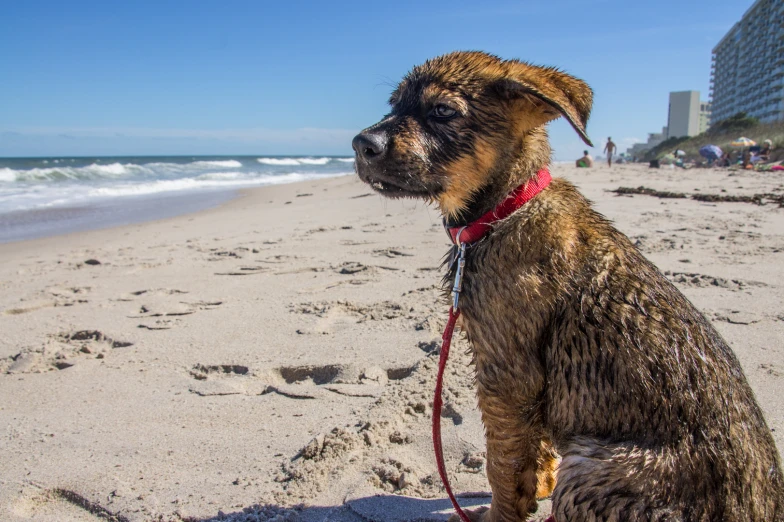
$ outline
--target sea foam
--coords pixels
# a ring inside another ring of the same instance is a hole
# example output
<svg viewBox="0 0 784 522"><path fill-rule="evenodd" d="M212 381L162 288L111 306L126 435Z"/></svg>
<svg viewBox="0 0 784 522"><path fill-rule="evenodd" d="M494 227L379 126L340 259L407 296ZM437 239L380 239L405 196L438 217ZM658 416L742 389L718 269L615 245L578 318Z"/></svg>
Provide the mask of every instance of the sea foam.
<svg viewBox="0 0 784 522"><path fill-rule="evenodd" d="M230 168L242 168L242 163L236 160L217 160L215 161L196 161L189 164L195 167Z"/></svg>
<svg viewBox="0 0 784 522"><path fill-rule="evenodd" d="M323 156L322 158L298 158L298 160L301 164L310 165L326 165L331 159Z"/></svg>
<svg viewBox="0 0 784 522"><path fill-rule="evenodd" d="M7 168L0 168L0 182L13 182L17 181L17 171L13 169Z"/></svg>
<svg viewBox="0 0 784 522"><path fill-rule="evenodd" d="M93 164L82 167L54 167L48 168L14 169L6 168L0 169L0 181L40 181L75 180L84 180L104 178L119 178L125 176L141 175L150 173L150 169L142 165L113 163L104 165Z"/></svg>
<svg viewBox="0 0 784 522"><path fill-rule="evenodd" d="M300 165L300 163L297 159L293 158L257 158L257 162L263 164L268 165L283 166L296 165Z"/></svg>
<svg viewBox="0 0 784 522"><path fill-rule="evenodd" d="M282 166L309 165L327 165L333 158L325 157L312 158L310 157L300 157L296 158L292 157L286 158L257 158L257 162L267 165ZM334 158L341 161L346 161L346 158Z"/></svg>
<svg viewBox="0 0 784 522"><path fill-rule="evenodd" d="M351 158L310 157L304 156L282 157L187 157L50 158L32 159L0 159L0 213L41 208L89 205L93 202L106 201L112 198L207 190L215 191L282 183L288 183L316 178L349 175Z"/></svg>
<svg viewBox="0 0 784 522"><path fill-rule="evenodd" d="M203 189L249 187L253 186L292 183L322 176L310 174L291 173L290 174L249 178L245 177L232 179L231 177L222 179L218 178L184 178L173 180L158 180L147 183L123 184L110 187L101 187L90 190L87 195L95 197L109 197L134 196L155 194L164 192L183 191ZM210 176L220 176L219 172ZM222 173L241 175L240 173Z"/></svg>

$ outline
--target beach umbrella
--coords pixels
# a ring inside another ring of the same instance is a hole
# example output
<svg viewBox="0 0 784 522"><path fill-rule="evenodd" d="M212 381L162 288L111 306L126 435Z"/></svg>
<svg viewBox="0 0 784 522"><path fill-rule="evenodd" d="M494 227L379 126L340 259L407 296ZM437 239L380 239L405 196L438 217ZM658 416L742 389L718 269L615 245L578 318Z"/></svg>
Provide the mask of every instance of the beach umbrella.
<svg viewBox="0 0 784 522"><path fill-rule="evenodd" d="M723 156L723 152L718 146L712 145L705 145L699 149L699 154L703 157L709 160L715 160Z"/></svg>
<svg viewBox="0 0 784 522"><path fill-rule="evenodd" d="M741 137L731 142L731 146L736 147L748 147L756 145L756 142L748 138L744 137Z"/></svg>

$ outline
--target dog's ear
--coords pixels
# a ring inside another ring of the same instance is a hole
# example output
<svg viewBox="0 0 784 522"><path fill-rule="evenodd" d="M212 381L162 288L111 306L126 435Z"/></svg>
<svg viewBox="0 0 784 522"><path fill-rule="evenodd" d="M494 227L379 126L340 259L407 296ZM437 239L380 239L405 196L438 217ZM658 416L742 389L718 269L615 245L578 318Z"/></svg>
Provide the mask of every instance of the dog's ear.
<svg viewBox="0 0 784 522"><path fill-rule="evenodd" d="M585 128L591 111L593 92L585 82L552 68L539 67L519 62L511 62L509 76L496 81L493 86L501 96L507 99L523 99L529 101L531 106L524 109L532 127L541 125L562 115L566 118L585 143L592 147L592 143L586 132Z"/></svg>

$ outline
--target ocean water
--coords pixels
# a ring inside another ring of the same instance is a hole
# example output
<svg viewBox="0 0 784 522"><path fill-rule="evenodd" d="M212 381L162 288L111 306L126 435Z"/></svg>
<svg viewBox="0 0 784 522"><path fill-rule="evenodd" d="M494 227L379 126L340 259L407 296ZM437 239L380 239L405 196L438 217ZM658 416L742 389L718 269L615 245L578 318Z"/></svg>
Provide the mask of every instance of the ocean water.
<svg viewBox="0 0 784 522"><path fill-rule="evenodd" d="M209 207L231 198L237 189L242 188L294 182L353 173L353 157L329 157L195 156L191 157L106 157L0 158L0 242L5 242L168 217Z"/></svg>

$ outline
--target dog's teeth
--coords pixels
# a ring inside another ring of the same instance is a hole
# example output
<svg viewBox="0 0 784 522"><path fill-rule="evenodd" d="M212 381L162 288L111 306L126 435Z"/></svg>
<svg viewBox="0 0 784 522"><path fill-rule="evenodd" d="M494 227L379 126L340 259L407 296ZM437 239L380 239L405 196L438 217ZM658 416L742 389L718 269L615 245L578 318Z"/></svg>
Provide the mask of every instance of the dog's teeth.
<svg viewBox="0 0 784 522"><path fill-rule="evenodd" d="M380 190L383 189L383 184L379 182L373 182L372 185L375 188Z"/></svg>

